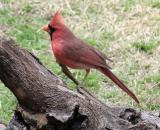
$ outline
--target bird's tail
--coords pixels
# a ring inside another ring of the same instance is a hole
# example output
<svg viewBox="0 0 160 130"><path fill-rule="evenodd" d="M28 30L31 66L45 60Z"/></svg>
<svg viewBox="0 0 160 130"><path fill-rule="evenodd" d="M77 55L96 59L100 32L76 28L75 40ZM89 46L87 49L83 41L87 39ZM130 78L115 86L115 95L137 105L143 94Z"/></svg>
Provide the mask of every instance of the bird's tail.
<svg viewBox="0 0 160 130"><path fill-rule="evenodd" d="M105 68L100 68L99 71L100 71L105 75L108 77L116 84L124 91L131 97L135 100L135 102L139 104L139 100L138 99L133 92L126 87L126 85L124 85L124 83L117 78L109 69Z"/></svg>

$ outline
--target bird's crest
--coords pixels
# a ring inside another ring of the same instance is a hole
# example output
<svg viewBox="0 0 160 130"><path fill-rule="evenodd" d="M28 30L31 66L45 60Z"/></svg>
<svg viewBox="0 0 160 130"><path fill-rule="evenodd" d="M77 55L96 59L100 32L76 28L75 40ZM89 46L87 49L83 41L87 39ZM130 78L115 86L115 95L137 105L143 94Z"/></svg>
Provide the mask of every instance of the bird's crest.
<svg viewBox="0 0 160 130"><path fill-rule="evenodd" d="M63 18L62 18L60 10L58 10L54 15L50 23L50 24L52 27L64 24Z"/></svg>

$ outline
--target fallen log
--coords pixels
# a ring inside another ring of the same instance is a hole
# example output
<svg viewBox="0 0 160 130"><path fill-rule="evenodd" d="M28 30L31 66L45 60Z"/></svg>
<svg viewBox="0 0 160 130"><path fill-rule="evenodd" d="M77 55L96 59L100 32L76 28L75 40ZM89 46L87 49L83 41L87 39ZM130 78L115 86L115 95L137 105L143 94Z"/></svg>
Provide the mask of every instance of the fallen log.
<svg viewBox="0 0 160 130"><path fill-rule="evenodd" d="M11 90L18 100L18 104L13 117L7 127L8 130L21 130L25 129L30 130L91 130L160 130L160 118L159 114L156 114L139 110L135 110L131 108L124 108L112 107L108 106L100 101L86 90L85 90L83 86L78 86L78 91L73 91L67 88L67 86L60 78L55 75L42 64L33 54L22 48L17 45L14 41L3 36L0 36L0 80Z"/></svg>

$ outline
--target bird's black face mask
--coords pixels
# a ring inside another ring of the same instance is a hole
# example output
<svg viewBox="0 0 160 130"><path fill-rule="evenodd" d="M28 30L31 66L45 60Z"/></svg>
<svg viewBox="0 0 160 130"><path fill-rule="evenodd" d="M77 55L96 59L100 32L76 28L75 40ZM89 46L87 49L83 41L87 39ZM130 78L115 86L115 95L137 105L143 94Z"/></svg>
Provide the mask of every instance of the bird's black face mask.
<svg viewBox="0 0 160 130"><path fill-rule="evenodd" d="M50 23L48 26L49 30L49 32L48 32L50 36L50 37L52 41L52 35L54 31L55 33L55 28L51 27Z"/></svg>

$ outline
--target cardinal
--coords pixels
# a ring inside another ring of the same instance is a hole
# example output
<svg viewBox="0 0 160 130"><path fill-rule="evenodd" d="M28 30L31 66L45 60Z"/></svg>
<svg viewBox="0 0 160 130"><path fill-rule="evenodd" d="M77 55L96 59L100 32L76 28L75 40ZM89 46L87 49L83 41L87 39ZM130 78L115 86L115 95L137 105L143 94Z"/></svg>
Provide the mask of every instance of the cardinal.
<svg viewBox="0 0 160 130"><path fill-rule="evenodd" d="M109 78L124 91L131 97L139 104L139 100L138 99L132 91L127 88L125 84L112 73L111 68L107 65L106 60L112 61L106 56L106 55L92 46L88 44L84 41L76 37L64 23L63 19L59 10L54 15L49 24L42 27L43 30L49 33L51 41L52 50L57 62L61 67L63 72L76 84L78 85L80 81L77 81L67 67L75 69L84 69L86 72L84 79L86 78L89 73L91 69L95 69L102 73Z"/></svg>

